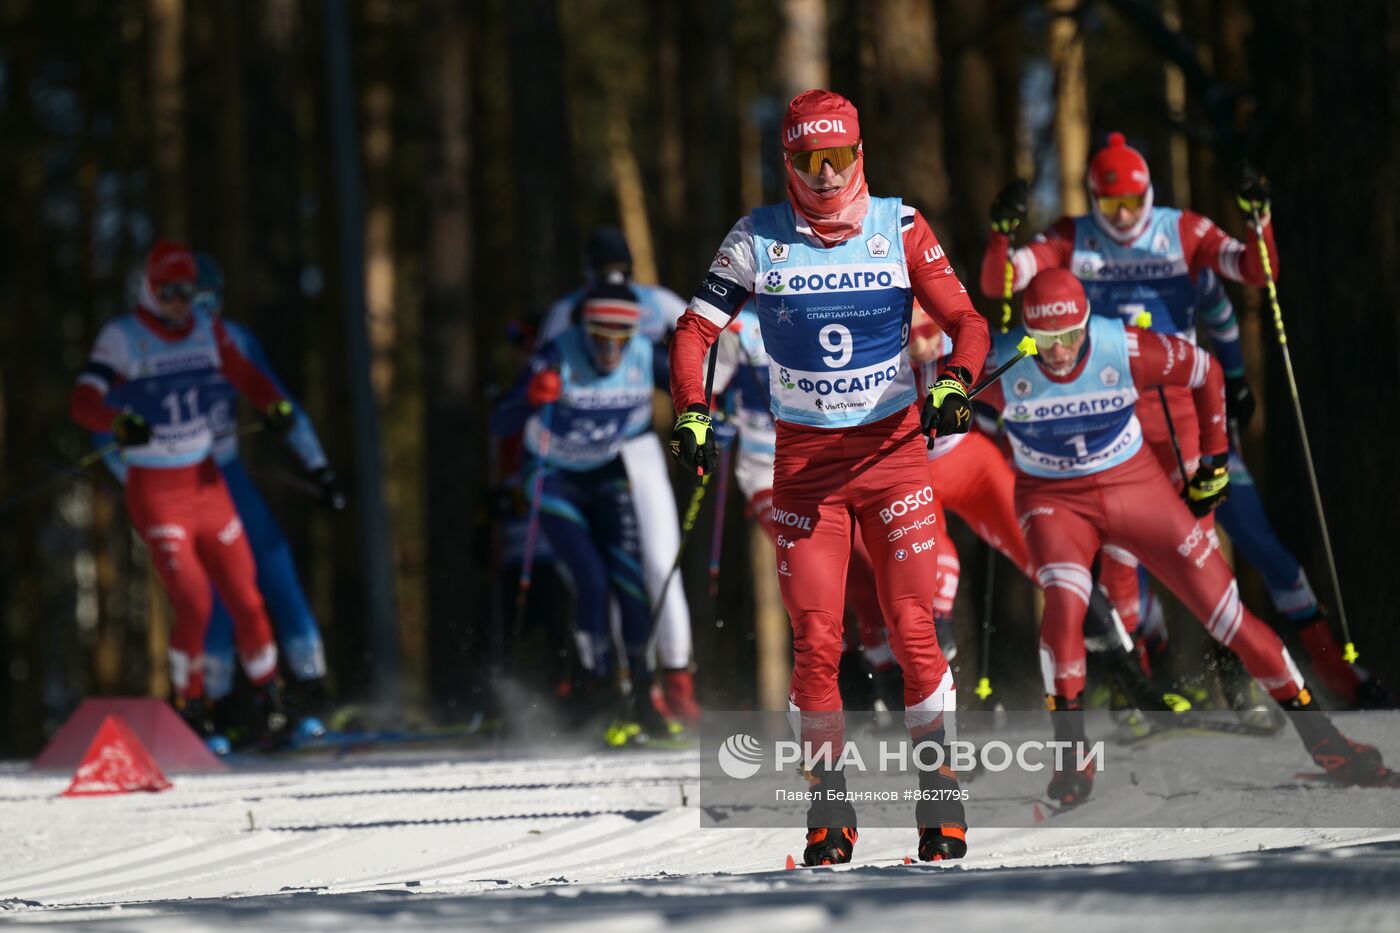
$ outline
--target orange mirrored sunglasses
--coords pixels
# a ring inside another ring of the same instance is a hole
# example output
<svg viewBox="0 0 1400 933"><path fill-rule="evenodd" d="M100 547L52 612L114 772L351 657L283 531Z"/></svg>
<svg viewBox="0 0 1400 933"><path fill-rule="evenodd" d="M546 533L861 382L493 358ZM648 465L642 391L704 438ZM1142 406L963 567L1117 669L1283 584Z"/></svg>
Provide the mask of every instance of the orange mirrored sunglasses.
<svg viewBox="0 0 1400 933"><path fill-rule="evenodd" d="M788 153L792 163L799 171L814 175L820 173L823 162L830 162L834 171L838 173L842 172L854 162L860 153L860 143L851 145Z"/></svg>
<svg viewBox="0 0 1400 933"><path fill-rule="evenodd" d="M1097 198L1100 211L1106 216L1110 217L1117 213L1121 206L1133 212L1140 210L1145 202L1145 195L1137 195L1103 196Z"/></svg>

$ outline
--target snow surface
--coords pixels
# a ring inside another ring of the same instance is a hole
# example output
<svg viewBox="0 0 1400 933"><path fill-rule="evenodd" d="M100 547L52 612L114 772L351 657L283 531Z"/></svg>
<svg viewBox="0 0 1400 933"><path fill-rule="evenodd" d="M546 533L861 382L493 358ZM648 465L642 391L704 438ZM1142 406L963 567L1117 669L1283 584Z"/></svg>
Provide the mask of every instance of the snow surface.
<svg viewBox="0 0 1400 933"><path fill-rule="evenodd" d="M958 931L1066 928L1074 931L1215 928L1281 930L1400 929L1400 829L1109 829L1075 826L1076 812L1031 829L972 829L969 858L949 865L899 865L914 846L913 829L862 829L855 865L810 871L783 871L784 856L801 850L801 834L790 829L700 829L696 800L697 751L568 754L557 748L549 754L420 751L244 764L228 775L174 775L172 791L83 800L59 798L67 778L27 774L19 764L0 770L0 924L21 926L62 923L107 930L205 930L252 924L258 929L483 928L632 931L676 926L775 931L820 929L849 922ZM1395 794L1327 788L1336 793Z"/></svg>

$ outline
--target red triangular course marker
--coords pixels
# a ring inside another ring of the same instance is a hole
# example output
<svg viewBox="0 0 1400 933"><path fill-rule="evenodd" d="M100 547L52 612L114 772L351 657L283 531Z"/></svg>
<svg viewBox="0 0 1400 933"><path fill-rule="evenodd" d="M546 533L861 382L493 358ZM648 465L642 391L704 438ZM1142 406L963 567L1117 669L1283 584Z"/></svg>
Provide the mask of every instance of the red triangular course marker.
<svg viewBox="0 0 1400 933"><path fill-rule="evenodd" d="M789 853L786 858L785 866L787 870L795 870L796 866L794 857Z"/></svg>
<svg viewBox="0 0 1400 933"><path fill-rule="evenodd" d="M172 786L144 746L119 715L111 714L103 720L63 797L108 795L140 791L164 791Z"/></svg>

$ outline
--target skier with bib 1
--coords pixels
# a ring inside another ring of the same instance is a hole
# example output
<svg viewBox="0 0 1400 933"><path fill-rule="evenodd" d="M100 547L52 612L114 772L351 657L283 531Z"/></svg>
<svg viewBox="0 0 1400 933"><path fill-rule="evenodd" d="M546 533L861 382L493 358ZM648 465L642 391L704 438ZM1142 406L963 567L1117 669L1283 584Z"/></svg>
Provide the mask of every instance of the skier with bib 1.
<svg viewBox="0 0 1400 933"><path fill-rule="evenodd" d="M1313 760L1339 781L1366 785L1385 776L1378 750L1347 739L1316 707L1300 673L1277 635L1244 606L1213 529L1196 517L1218 507L1227 493L1229 477L1204 464L1188 481L1189 509L1146 448L1135 410L1139 394L1165 385L1189 390L1196 407L1199 446L1206 457L1223 457L1228 448L1222 372L1207 352L1180 338L1125 325L1110 317L1092 314L1082 284L1066 269L1040 272L1025 292L1023 326L997 339L995 355L1009 357L1027 332L1037 341L1035 362L1008 372L981 397L1002 407L1017 470L1016 505L1045 599L1040 650L1048 704L1054 712L1057 741L1084 742L1082 694L1085 682L1085 652L1081 626L1093 583L1089 568L1103 544L1114 544L1136 555L1202 621L1213 638L1238 654L1250 674L1285 710L1312 714L1289 717ZM1056 771L1048 795L1065 805L1083 801L1093 785L1093 759L1079 770Z"/></svg>
<svg viewBox="0 0 1400 933"><path fill-rule="evenodd" d="M1248 245L1229 236L1209 218L1191 211L1156 205L1148 162L1115 131L1089 165L1090 215L1062 218L1021 249L1011 249L1011 235L1025 218L1025 182L1013 182L1002 191L991 209L993 230L984 255L979 284L987 296L1002 294L1008 260L1014 268L1013 289L1024 289L1040 270L1065 267L1080 279L1096 314L1196 342L1197 316L1204 317L1223 359L1228 355L1234 364L1224 378L1232 417L1245 421L1254 404L1234 342L1239 336L1213 324L1219 317L1219 302L1210 300L1207 279L1213 275L1259 288L1266 284L1259 247L1261 239L1276 275L1279 265L1269 210L1270 191L1267 179L1245 165L1238 183L1239 201L1251 213L1258 206L1261 224L1248 223ZM1295 621L1301 640L1328 686L1348 703L1386 705L1385 691L1361 672L1350 669L1302 574L1292 580L1303 590L1275 600L1280 611ZM1196 416L1190 393L1178 386L1144 395L1136 405L1146 446L1179 489L1187 481L1178 465L1178 457L1190 476L1201 463ZM1102 556L1100 582L1107 587L1130 630L1136 628L1141 578L1136 556L1110 545ZM1206 464L1218 477L1228 472L1228 456L1224 453ZM1231 522L1253 537L1262 533L1258 526L1243 529L1236 509ZM1306 606L1290 605L1301 596Z"/></svg>
<svg viewBox="0 0 1400 933"><path fill-rule="evenodd" d="M672 448L688 470L709 471L717 460L705 382L705 356L721 331L752 297L770 360L770 398L776 423L772 521L793 545L777 551L779 586L793 626L794 662L789 705L800 713L802 742L814 750L839 749L844 739L837 674L843 643L843 592L853 533L858 530L872 558L892 645L905 673L905 719L916 744L948 742L945 717L957 708L953 677L937 643L930 605L936 569L932 533L912 541L893 541L892 524L930 509L934 495L927 481L925 435L967 431L973 418L967 394L986 355L988 332L923 216L896 198L871 197L866 184L857 111L850 101L828 90L811 90L790 102L782 127L788 199L740 218L724 240L677 330L671 351L671 391L677 413ZM855 811L846 797L844 774L819 755L809 764L816 797L807 813L806 864L849 862L857 836ZM966 819L957 797L957 775L947 768L919 773L924 799L915 807L921 859L961 858L966 850ZM956 349L939 379L924 394L916 387L907 349L914 297L955 340Z"/></svg>

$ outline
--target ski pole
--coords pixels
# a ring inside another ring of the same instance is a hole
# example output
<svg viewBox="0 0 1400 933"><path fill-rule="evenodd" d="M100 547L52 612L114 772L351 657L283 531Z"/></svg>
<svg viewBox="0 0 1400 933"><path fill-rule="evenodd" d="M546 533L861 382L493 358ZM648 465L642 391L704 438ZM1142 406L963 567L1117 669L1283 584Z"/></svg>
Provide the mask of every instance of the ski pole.
<svg viewBox="0 0 1400 933"><path fill-rule="evenodd" d="M967 395L969 400L978 396L993 384L1013 366L1024 358L1037 355L1037 350L1034 338L1028 335L1020 340L1017 345L1017 354L1005 363L1000 366L970 390Z"/></svg>
<svg viewBox="0 0 1400 933"><path fill-rule="evenodd" d="M1359 657L1351 636L1315 467L1301 405L1298 387L1292 364L1270 259L1264 237L1261 213L1257 204L1250 207L1255 226L1257 244L1266 282L1266 290L1272 309L1274 326L1284 365L1294 414L1298 428L1314 504L1318 520L1344 641L1343 657L1349 663L1354 663Z"/></svg>
<svg viewBox="0 0 1400 933"><path fill-rule="evenodd" d="M997 551L992 545L986 544L987 560L982 618L981 622L982 634L981 650L978 659L979 675L975 693L984 703L992 693L989 676L990 666L989 659L991 643L991 635L994 629L992 613L993 607L993 589Z"/></svg>
<svg viewBox="0 0 1400 933"><path fill-rule="evenodd" d="M543 406L540 416L539 466L533 480L521 566L517 590L514 633L517 637L523 625L525 611L531 586L534 553L536 549L539 527L539 518L545 474L548 466L548 453L551 439L550 422L554 403L548 403Z"/></svg>
<svg viewBox="0 0 1400 933"><path fill-rule="evenodd" d="M82 472L88 467L119 449L119 445L114 441L91 452L78 460L64 466L28 487L0 502L0 515L8 511L13 507L19 505L57 485L61 481Z"/></svg>
<svg viewBox="0 0 1400 933"><path fill-rule="evenodd" d="M680 567L689 537L696 523L703 500L712 474L700 474L700 480L693 492L682 523L682 532L676 555L666 576L663 580L655 603L652 608L650 619L651 631L651 642L655 640L657 634L656 623L665 605L669 586Z"/></svg>
<svg viewBox="0 0 1400 933"><path fill-rule="evenodd" d="M1190 480L1187 473L1178 437L1163 386L1159 385L1156 388L1162 406L1169 435L1177 463L1182 477L1183 485L1181 492L1182 496L1186 497Z"/></svg>
<svg viewBox="0 0 1400 933"><path fill-rule="evenodd" d="M0 515L55 486L63 480L79 474L107 456L120 450L120 446L115 440L92 451L80 458L0 502ZM261 421L248 424L234 431L218 433L214 435L216 440L231 436L241 436L263 430L265 426Z"/></svg>
<svg viewBox="0 0 1400 933"><path fill-rule="evenodd" d="M993 617L994 584L997 553L995 548L988 544L987 550L982 621L982 639L978 662L979 675L975 693L984 703L993 692L989 679L991 636L994 628ZM1007 334L1012 314L1011 302L1014 294L1015 269L1011 258L1012 250L1009 237L1007 259L1005 266L1003 283L1001 333ZM1031 338L1031 348L1034 349L1034 342Z"/></svg>
<svg viewBox="0 0 1400 933"><path fill-rule="evenodd" d="M709 594L712 601L717 598L726 507L729 482L730 465L733 445L721 449L718 468L719 480L715 508L715 517L712 538L709 567Z"/></svg>

